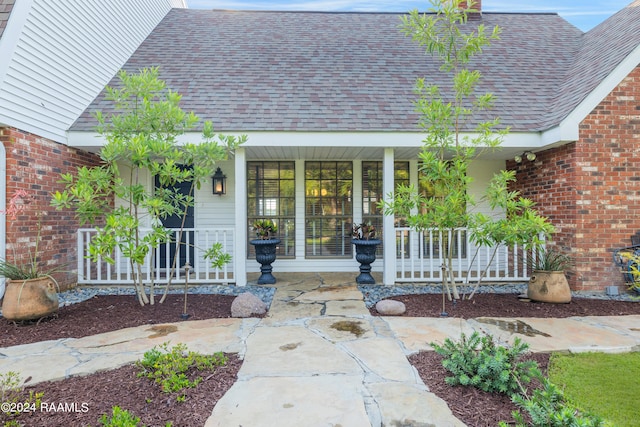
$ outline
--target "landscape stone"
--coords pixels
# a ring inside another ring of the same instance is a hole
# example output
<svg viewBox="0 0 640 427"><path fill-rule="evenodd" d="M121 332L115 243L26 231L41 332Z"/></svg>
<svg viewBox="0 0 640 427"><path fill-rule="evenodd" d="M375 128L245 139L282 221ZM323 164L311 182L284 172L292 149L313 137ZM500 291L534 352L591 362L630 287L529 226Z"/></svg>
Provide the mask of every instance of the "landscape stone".
<svg viewBox="0 0 640 427"><path fill-rule="evenodd" d="M384 315L401 315L406 312L406 308L405 304L399 301L387 299L380 301L376 303L376 309L379 314Z"/></svg>
<svg viewBox="0 0 640 427"><path fill-rule="evenodd" d="M231 315L235 318L246 318L255 315L262 315L266 313L267 307L263 301L256 296L249 292L244 292L235 298L231 305Z"/></svg>

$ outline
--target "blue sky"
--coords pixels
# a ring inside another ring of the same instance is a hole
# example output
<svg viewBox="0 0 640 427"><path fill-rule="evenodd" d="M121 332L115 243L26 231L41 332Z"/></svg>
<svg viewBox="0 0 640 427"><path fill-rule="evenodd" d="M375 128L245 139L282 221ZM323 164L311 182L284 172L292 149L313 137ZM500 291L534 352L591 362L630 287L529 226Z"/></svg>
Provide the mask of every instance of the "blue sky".
<svg viewBox="0 0 640 427"><path fill-rule="evenodd" d="M188 7L196 9L264 10L294 10L317 11L366 11L389 12L402 12L414 9L425 10L431 5L427 0L415 1L391 0L283 0L270 1L250 0L187 0ZM516 12L551 12L559 14L574 25L582 30L587 31L629 4L633 0L482 0L482 7L484 11Z"/></svg>

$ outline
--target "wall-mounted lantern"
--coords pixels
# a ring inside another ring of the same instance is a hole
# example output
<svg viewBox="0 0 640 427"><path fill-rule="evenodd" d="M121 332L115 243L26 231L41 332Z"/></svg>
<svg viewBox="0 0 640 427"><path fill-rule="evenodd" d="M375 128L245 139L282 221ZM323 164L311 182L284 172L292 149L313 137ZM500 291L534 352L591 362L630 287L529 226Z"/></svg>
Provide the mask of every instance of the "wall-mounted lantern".
<svg viewBox="0 0 640 427"><path fill-rule="evenodd" d="M226 177L221 170L219 166L212 177L213 189L213 194L220 196L226 194Z"/></svg>
<svg viewBox="0 0 640 427"><path fill-rule="evenodd" d="M522 163L523 159L527 158L527 160L532 162L535 161L537 157L536 154L530 151L526 151L520 155L515 155L514 159L516 163Z"/></svg>

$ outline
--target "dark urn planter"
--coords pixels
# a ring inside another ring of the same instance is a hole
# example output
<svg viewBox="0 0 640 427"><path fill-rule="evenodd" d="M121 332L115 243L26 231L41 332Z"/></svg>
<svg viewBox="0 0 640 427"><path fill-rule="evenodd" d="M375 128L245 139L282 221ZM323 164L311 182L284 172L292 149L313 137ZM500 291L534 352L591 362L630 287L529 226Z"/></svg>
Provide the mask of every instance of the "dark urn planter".
<svg viewBox="0 0 640 427"><path fill-rule="evenodd" d="M360 273L356 278L356 282L359 284L375 284L375 280L371 274L371 264L376 260L376 251L377 247L382 241L378 239L361 240L363 239L353 239L352 242L355 246L356 250L356 259L360 264Z"/></svg>
<svg viewBox="0 0 640 427"><path fill-rule="evenodd" d="M280 243L280 239L273 238L264 240L259 239L251 240L250 243L255 246L256 258L257 262L261 265L261 275L256 283L260 284L276 284L276 279L272 274L272 268L271 264L276 260L276 246Z"/></svg>

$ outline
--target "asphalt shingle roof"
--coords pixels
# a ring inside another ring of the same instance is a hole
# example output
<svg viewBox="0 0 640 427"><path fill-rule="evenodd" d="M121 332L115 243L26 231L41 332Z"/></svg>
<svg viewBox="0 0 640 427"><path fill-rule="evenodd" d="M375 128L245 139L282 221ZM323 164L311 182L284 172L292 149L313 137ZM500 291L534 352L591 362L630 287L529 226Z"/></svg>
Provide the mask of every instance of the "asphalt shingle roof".
<svg viewBox="0 0 640 427"><path fill-rule="evenodd" d="M134 72L144 67L159 66L161 76L171 89L183 94L182 107L213 123L219 131L415 131L417 119L412 102L415 98L413 89L416 78L423 77L445 88L449 79L439 71L439 64L399 31L400 15L382 13L242 12L172 9L122 68ZM490 116L498 116L515 131L543 130L556 124L572 110L640 41L640 0L636 1L604 24L585 34L555 14L530 14L484 13L480 21L488 27L499 25L502 29L501 39L490 46L471 64L484 74L482 90L494 92L498 102ZM96 124L90 113L100 110L109 114L112 106L101 93L70 130L93 130ZM115 77L110 84L117 85Z"/></svg>

